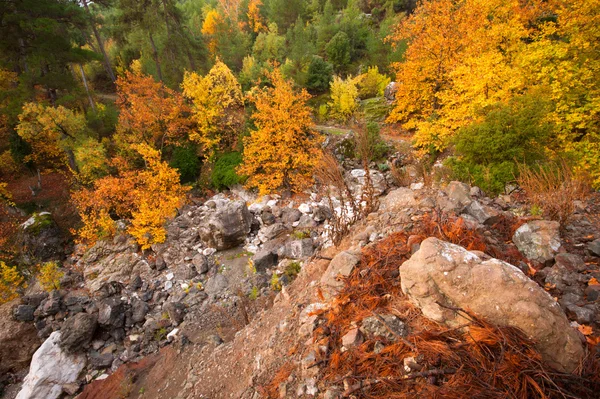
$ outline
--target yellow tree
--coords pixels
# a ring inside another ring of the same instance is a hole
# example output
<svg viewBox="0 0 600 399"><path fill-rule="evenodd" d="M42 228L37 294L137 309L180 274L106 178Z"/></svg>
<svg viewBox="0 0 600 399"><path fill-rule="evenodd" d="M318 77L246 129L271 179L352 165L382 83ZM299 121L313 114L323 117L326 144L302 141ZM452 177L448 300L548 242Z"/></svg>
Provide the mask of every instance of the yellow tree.
<svg viewBox="0 0 600 399"><path fill-rule="evenodd" d="M358 108L358 96L359 92L357 86L358 79L348 76L345 80L338 76L335 76L330 86L330 93L331 101L328 103L331 117L342 122L346 121L355 113Z"/></svg>
<svg viewBox="0 0 600 399"><path fill-rule="evenodd" d="M218 60L206 76L202 77L194 72L186 72L182 84L184 95L193 102L193 116L198 128L190 133L190 139L202 145L208 157L212 157L216 151L232 149L237 144L238 135L243 128L244 120L244 106L241 86L229 68L224 63Z"/></svg>
<svg viewBox="0 0 600 399"><path fill-rule="evenodd" d="M217 53L217 40L216 35L224 28L225 24L224 18L217 9L210 9L206 14L201 31L203 35L208 36L208 48L212 56L215 57Z"/></svg>
<svg viewBox="0 0 600 399"><path fill-rule="evenodd" d="M31 161L49 168L59 168L67 164L72 170L77 171L73 149L77 140L86 136L86 124L85 117L61 106L55 107L48 107L38 103L25 103L23 107L16 130L20 137L31 146L32 150L31 154L25 157L24 161Z"/></svg>
<svg viewBox="0 0 600 399"><path fill-rule="evenodd" d="M263 21L263 19L261 15L260 8L262 5L262 0L250 0L248 4L248 10L247 15L250 26L253 32L258 33L266 31L267 27Z"/></svg>
<svg viewBox="0 0 600 399"><path fill-rule="evenodd" d="M144 143L132 146L143 158L145 165L144 170L121 170L118 176L108 176L95 181L93 188L81 190L73 194L73 200L82 219L83 225L78 232L79 241L90 244L99 239L111 236L115 231L114 221L110 215L115 215L120 218L129 220L131 224L128 231L144 249L148 248L154 243L164 242L166 235L164 224L167 220L175 215L177 208L183 204L188 188L181 185L178 172L160 159L160 152Z"/></svg>
<svg viewBox="0 0 600 399"><path fill-rule="evenodd" d="M22 287L25 288L26 286L24 279L19 273L15 267L8 266L4 262L0 261L0 305L7 302L12 300L18 297L18 289Z"/></svg>
<svg viewBox="0 0 600 399"><path fill-rule="evenodd" d="M555 104L551 117L558 130L558 146L577 160L578 169L592 176L594 188L600 188L600 0L593 0L578 2L571 2L563 0L553 0L548 2L551 12L556 18L545 22L522 54L521 59L529 84L540 86Z"/></svg>
<svg viewBox="0 0 600 399"><path fill-rule="evenodd" d="M140 70L132 72L128 71L122 76L117 79L117 92L118 96L117 105L120 111L115 140L121 148L127 149L130 144L145 143L161 150L165 144L173 143L184 137L192 127L192 123L189 118L190 110L180 94L155 81L150 75L144 75Z"/></svg>
<svg viewBox="0 0 600 399"><path fill-rule="evenodd" d="M279 69L266 73L273 86L254 90L249 95L249 99L254 103L256 110L252 116L256 127L244 141L243 163L237 172L248 177L247 185L258 189L262 195L283 188L297 192L308 186L312 181L312 172L319 158L319 145L322 139L312 129L311 111L306 103L310 96L304 89L300 91L295 90L291 82L284 79Z"/></svg>
<svg viewBox="0 0 600 399"><path fill-rule="evenodd" d="M415 131L415 145L420 148L442 150L455 130L472 122L480 109L498 102L506 102L525 87L518 56L530 34L535 19L540 13L540 4L536 1L524 3L517 0L425 0L413 14L402 22L388 39L397 44L406 39L408 46L404 61L393 65L397 74L398 89L393 109L388 120L392 122L402 122L405 128Z"/></svg>

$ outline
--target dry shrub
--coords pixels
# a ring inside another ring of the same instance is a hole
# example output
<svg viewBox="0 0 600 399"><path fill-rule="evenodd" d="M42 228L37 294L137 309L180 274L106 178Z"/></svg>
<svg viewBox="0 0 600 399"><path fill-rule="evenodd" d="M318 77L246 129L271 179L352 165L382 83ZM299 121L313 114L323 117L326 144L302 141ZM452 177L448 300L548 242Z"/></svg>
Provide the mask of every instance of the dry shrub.
<svg viewBox="0 0 600 399"><path fill-rule="evenodd" d="M329 153L322 153L320 160L315 169L315 179L321 193L326 198L333 214L329 222L329 233L333 243L337 246L346 235L353 224L374 210L376 206L376 201L372 182L368 168L366 168L366 181L361 194L358 198L354 196L348 182L344 179L343 170L335 157ZM339 206L336 206L335 202L339 202Z"/></svg>
<svg viewBox="0 0 600 399"><path fill-rule="evenodd" d="M329 347L328 353L318 360L322 365L321 373L322 381L328 385L345 386L341 398L417 398L421 399L438 398L462 399L466 397L499 399L504 398L593 398L600 390L600 378L598 362L590 357L578 375L557 373L544 364L532 341L516 328L494 326L461 309L454 310L468 321L469 327L465 329L452 329L425 319L402 293L397 269L410 257L407 232L394 234L372 247L365 249L360 267L347 279L344 287L327 312L322 315L321 323L314 333L314 344ZM341 337L356 323L360 325L362 318L382 313L391 313L401 318L408 327L409 335L390 341L382 337L366 337L361 345L342 351ZM404 359L408 357L415 357L418 367L410 371L404 369ZM383 349L377 353L375 349L378 342L383 343Z"/></svg>
<svg viewBox="0 0 600 399"><path fill-rule="evenodd" d="M526 191L526 199L529 204L539 206L543 209L545 216L557 221L564 227L568 222L574 211L574 201L578 200L583 201L589 196L591 191L589 182L586 178L574 175L570 168L564 160L559 163L546 168L532 169L524 165L519 165L519 171L518 184Z"/></svg>

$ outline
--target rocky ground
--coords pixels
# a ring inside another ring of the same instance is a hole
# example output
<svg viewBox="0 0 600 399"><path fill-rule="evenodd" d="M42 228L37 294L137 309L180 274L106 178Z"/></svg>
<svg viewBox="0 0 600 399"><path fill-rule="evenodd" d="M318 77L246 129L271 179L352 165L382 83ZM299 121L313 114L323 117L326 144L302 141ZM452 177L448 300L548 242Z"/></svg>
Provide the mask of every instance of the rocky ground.
<svg viewBox="0 0 600 399"><path fill-rule="evenodd" d="M1 383L5 385L4 398L55 398L60 396L88 398L158 398L361 397L362 389L353 389L356 379L333 378L332 357L343 359L361 349L382 353L425 329L463 327L455 309L466 309L496 325L517 327L532 340L544 363L558 371L583 373L585 360L599 355L591 349L600 327L600 226L594 216L600 214L599 196L578 204L569 224L562 231L557 223L530 216L519 192L490 199L480 189L456 182L426 187L418 180L408 187L397 187L390 173L372 170L371 174L380 207L355 224L339 247L331 246L331 221L342 205L317 193L286 199L276 196L257 198L239 189L185 207L167 227L168 241L143 252L125 233L87 249L76 247L66 263L67 272L58 291L47 294L35 286L25 296L0 308ZM348 161L346 179L357 194L365 185L365 171ZM384 263L387 268L375 297L385 298L384 302L368 302L362 294L372 289L372 276ZM400 361L422 363L418 370L426 370L426 362L411 352ZM381 256L383 248L406 248L397 258ZM334 313L354 302L368 307L370 313L355 310ZM375 250L380 260L369 263Z"/></svg>

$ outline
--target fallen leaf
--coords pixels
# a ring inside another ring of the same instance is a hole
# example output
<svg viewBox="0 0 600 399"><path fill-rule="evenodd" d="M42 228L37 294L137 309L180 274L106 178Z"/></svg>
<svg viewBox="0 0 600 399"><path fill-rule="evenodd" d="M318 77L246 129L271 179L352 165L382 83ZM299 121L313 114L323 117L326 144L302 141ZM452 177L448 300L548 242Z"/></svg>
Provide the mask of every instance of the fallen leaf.
<svg viewBox="0 0 600 399"><path fill-rule="evenodd" d="M600 285L600 282L594 277L593 277L588 281L588 285L591 286L595 286Z"/></svg>
<svg viewBox="0 0 600 399"><path fill-rule="evenodd" d="M593 331L592 327L590 326L584 325L580 325L578 328L579 331L585 336L587 336L592 335Z"/></svg>
<svg viewBox="0 0 600 399"><path fill-rule="evenodd" d="M600 344L600 336L587 336L586 339L589 344L593 346Z"/></svg>

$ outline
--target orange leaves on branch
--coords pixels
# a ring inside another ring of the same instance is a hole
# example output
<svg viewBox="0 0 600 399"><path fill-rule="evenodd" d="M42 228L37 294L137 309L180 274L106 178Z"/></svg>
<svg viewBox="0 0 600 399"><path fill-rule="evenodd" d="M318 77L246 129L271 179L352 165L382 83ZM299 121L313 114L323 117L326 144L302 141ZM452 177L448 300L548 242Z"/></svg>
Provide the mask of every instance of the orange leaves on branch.
<svg viewBox="0 0 600 399"><path fill-rule="evenodd" d="M183 204L188 188L181 185L177 171L161 160L159 152L146 144L140 144L131 146L143 157L146 167L142 170L121 170L119 176L110 176L102 178L96 181L92 189L84 189L73 194L73 199L83 222L83 226L78 232L79 241L92 244L97 240L111 236L115 231L115 224L112 216L130 220L131 224L128 231L144 249L148 248L154 243L164 242L166 235L163 225L167 220L175 215L177 208Z"/></svg>
<svg viewBox="0 0 600 399"><path fill-rule="evenodd" d="M217 59L215 64L206 76L202 77L194 72L186 72L182 84L184 95L193 102L193 116L198 128L190 133L190 139L201 144L209 157L213 156L216 151L230 150L236 145L238 136L244 125L244 107L241 86L231 71L224 63Z"/></svg>
<svg viewBox="0 0 600 399"><path fill-rule="evenodd" d="M181 94L168 88L159 82L155 82L153 78L140 72L131 72L127 71L124 76L118 78L117 83L118 98L117 102L120 112L116 136L117 144L124 148L130 144L145 143L157 149L161 149L165 145L186 137L187 132L194 126L189 117L190 111Z"/></svg>
<svg viewBox="0 0 600 399"><path fill-rule="evenodd" d="M269 193L283 188L298 192L312 183L312 172L319 159L319 145L321 138L311 129L312 125L311 112L306 103L310 96L305 90L295 90L290 81L285 80L279 69L266 73L273 86L255 90L249 94L249 99L255 104L256 110L252 116L256 127L244 141L243 164L238 168L238 173L249 176L246 186L258 188L261 194Z"/></svg>
<svg viewBox="0 0 600 399"><path fill-rule="evenodd" d="M253 32L258 33L263 32L267 30L267 26L265 24L261 15L260 7L262 6L262 0L250 0L248 6L248 10L247 15L249 22L249 24Z"/></svg>

